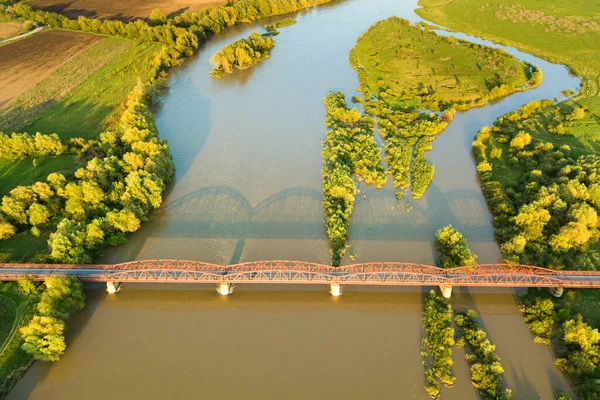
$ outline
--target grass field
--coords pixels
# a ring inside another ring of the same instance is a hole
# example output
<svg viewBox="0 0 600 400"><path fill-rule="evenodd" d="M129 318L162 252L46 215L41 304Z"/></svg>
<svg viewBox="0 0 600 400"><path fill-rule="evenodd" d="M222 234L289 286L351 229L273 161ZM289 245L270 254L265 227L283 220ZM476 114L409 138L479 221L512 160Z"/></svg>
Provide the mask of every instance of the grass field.
<svg viewBox="0 0 600 400"><path fill-rule="evenodd" d="M44 78L70 59L88 47L104 38L100 36L64 31L47 31L0 47L0 60L2 60L2 69L0 69L0 109L8 107L12 101L33 87Z"/></svg>
<svg viewBox="0 0 600 400"><path fill-rule="evenodd" d="M123 39L109 38L95 46L89 52L74 60L63 70L41 82L38 88L51 96L46 99L51 101L51 105L19 130L31 133L39 132L55 133L64 138L78 137L93 138L111 126L111 115L116 112L138 80L147 81L150 77L151 73L148 67L160 48L159 44L137 43ZM62 98L55 98L51 89L66 81L61 77L70 71L86 76L84 80ZM94 62L100 63L104 61L109 62L94 71Z"/></svg>
<svg viewBox="0 0 600 400"><path fill-rule="evenodd" d="M132 0L116 1L94 0L73 0L68 2L53 0L35 0L27 3L33 7L48 11L60 13L75 19L79 16L94 17L105 19L116 19L127 21L137 18L145 18L149 17L152 10L157 8L167 15L172 15L187 11L193 11L212 6L223 5L227 4L227 0L173 0L169 1L161 0Z"/></svg>
<svg viewBox="0 0 600 400"><path fill-rule="evenodd" d="M24 27L23 23L19 22L0 22L0 40L6 39L16 35L24 31Z"/></svg>
<svg viewBox="0 0 600 400"><path fill-rule="evenodd" d="M27 365L32 361L32 357L23 351L21 348L23 341L20 334L13 329L18 329L20 322L15 319L27 313L31 305L27 298L19 293L14 284L0 284L0 389L0 398L4 398L12 386L22 375L25 371Z"/></svg>
<svg viewBox="0 0 600 400"><path fill-rule="evenodd" d="M22 299L16 294L11 291L4 291L0 290L0 352L12 329L14 321L17 316L17 310Z"/></svg>
<svg viewBox="0 0 600 400"><path fill-rule="evenodd" d="M146 80L150 73L148 69L149 61L160 47L156 44L136 43L125 39L113 38L106 38L76 55L39 81L22 94L0 113L0 130L5 132L18 131L56 133L65 138L78 137L92 138L104 130L109 122L109 117L118 107L139 78ZM85 35L95 38L103 38L95 35ZM31 38L19 42L28 42Z"/></svg>
<svg viewBox="0 0 600 400"><path fill-rule="evenodd" d="M493 2L485 0L420 0L420 5L424 7L416 11L422 17L452 29L458 30L509 45L557 63L565 64L573 71L584 79L582 91L571 103L588 108L587 119L566 130L572 138L563 137L557 139L571 141L572 146L586 148L591 151L598 151L600 140L600 47L600 3L596 1L576 0L567 2L560 0L497 0ZM557 140L556 135L552 138L540 132L537 136L541 139Z"/></svg>
<svg viewBox="0 0 600 400"><path fill-rule="evenodd" d="M492 89L503 84L515 88L524 85L528 80L528 67L504 52L481 46L473 46L461 41L445 38L411 25L397 18L391 18L375 25L359 39L354 49L359 65L366 73L366 81L371 93L381 98L391 106L420 108L420 99L425 96L434 94L442 103L469 103L490 95Z"/></svg>
<svg viewBox="0 0 600 400"><path fill-rule="evenodd" d="M81 166L73 156L65 156L49 157L43 158L37 161L37 167L33 165L33 160L29 158L21 160L11 160L0 158L0 198L5 195L16 186L23 185L30 185L38 181L44 181L49 174L55 172L60 172L67 176L75 172L75 170Z"/></svg>

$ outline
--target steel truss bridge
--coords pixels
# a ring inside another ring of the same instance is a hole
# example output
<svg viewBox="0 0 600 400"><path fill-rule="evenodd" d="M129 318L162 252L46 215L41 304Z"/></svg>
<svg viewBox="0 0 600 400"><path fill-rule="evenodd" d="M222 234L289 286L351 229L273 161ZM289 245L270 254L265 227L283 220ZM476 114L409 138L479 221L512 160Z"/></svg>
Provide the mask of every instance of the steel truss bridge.
<svg viewBox="0 0 600 400"><path fill-rule="evenodd" d="M0 280L8 281L26 277L38 280L56 276L75 276L85 282L197 283L226 284L254 283L351 285L471 287L477 286L501 287L600 288L600 271L560 271L525 265L495 264L485 264L446 269L421 264L392 262L366 263L337 267L298 261L258 261L226 266L194 261L172 260L146 260L118 264L74 265L52 264L0 264Z"/></svg>

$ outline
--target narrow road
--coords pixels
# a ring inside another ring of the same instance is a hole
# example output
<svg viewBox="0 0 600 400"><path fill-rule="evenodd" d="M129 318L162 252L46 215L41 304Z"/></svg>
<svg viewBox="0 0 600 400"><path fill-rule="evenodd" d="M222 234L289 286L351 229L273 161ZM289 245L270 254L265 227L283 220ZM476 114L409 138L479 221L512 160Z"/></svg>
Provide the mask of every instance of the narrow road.
<svg viewBox="0 0 600 400"><path fill-rule="evenodd" d="M32 31L13 37L5 39L0 41L0 45L16 40L22 38L32 35L38 32L44 28L45 27L41 26L39 27L38 27Z"/></svg>

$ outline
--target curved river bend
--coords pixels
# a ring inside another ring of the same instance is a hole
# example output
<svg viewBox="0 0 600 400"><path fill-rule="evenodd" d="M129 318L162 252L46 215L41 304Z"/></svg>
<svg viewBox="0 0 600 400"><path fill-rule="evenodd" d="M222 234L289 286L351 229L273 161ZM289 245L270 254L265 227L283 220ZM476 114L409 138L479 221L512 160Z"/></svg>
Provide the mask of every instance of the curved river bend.
<svg viewBox="0 0 600 400"><path fill-rule="evenodd" d="M89 307L70 321L68 336L69 347L63 359L54 365L36 363L12 392L8 399L148 399L179 398L262 399L427 399L420 355L421 290L372 291L349 289L341 298L333 299L321 288L240 287L230 298L218 298L211 287L130 285L117 295L108 297L100 286L89 287ZM277 18L231 28L208 41L194 58L171 74L170 86L156 115L161 137L169 139L177 170L175 182L162 207L127 244L107 253L104 262L157 258L193 259L224 264L263 259L291 259L329 263L329 247L323 228L320 144L325 135L323 97L331 90L342 90L350 97L359 83L347 60L356 40L371 24L394 15L416 22L416 0L345 0L298 13L295 26L282 28L270 60L217 81L209 78L209 58L218 48ZM357 262L396 260L433 264L432 240L436 229L451 223L464 233L482 263L500 260L488 211L479 187L469 147L476 132L503 114L535 99L558 97L563 89L577 89L580 82L562 67L506 47L508 52L541 68L545 77L540 87L458 115L434 143L428 158L437 166L434 180L423 199L412 203L412 211L398 210L391 183L382 190L368 189L357 200L349 237ZM567 386L547 347L534 345L517 309L513 292L476 290L457 293L452 300L455 309L476 307L506 370L505 377L515 399L553 399L553 390ZM457 385L442 392L443 399L476 399L462 348L455 350ZM479 43L492 44L460 33L453 35Z"/></svg>

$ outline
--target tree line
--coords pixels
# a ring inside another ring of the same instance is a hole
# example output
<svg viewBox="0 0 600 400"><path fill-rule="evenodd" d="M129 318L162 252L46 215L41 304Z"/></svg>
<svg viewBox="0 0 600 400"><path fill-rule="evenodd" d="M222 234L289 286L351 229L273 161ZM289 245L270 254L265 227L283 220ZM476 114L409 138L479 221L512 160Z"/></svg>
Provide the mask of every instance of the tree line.
<svg viewBox="0 0 600 400"><path fill-rule="evenodd" d="M18 186L2 199L0 218L0 238L6 239L29 228L34 235L39 235L41 230L52 231L48 242L51 261L66 263L92 262L104 244L115 245L125 242L127 233L136 231L147 218L147 214L161 205L163 190L172 177L174 170L167 142L159 139L153 117L147 105L151 91L149 86L139 83L129 95L118 124L113 130L102 133L92 151L96 156L87 162L86 166L76 171L74 181L69 181L60 173L51 173L45 181L28 186Z"/></svg>
<svg viewBox="0 0 600 400"><path fill-rule="evenodd" d="M225 28L240 22L251 22L265 17L279 15L294 12L306 8L330 2L332 0L239 0L230 5L210 8L192 12L186 12L176 16L173 20L176 26L190 28L194 32L199 30L206 34L219 32Z"/></svg>
<svg viewBox="0 0 600 400"><path fill-rule="evenodd" d="M269 57L271 49L275 46L274 40L269 37L264 37L259 33L255 31L250 34L249 37L240 39L232 43L228 44L223 48L211 56L210 61L214 68L210 75L215 78L220 78L226 73L231 73L236 69L244 69L256 64Z"/></svg>
<svg viewBox="0 0 600 400"><path fill-rule="evenodd" d="M27 157L32 157L36 158L41 157L62 155L68 152L69 148L60 138L57 134L42 134L38 132L34 136L27 133L13 133L9 135L0 132L0 158L5 158L15 160Z"/></svg>

